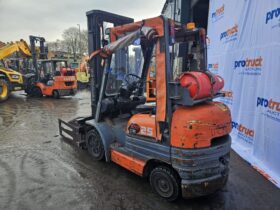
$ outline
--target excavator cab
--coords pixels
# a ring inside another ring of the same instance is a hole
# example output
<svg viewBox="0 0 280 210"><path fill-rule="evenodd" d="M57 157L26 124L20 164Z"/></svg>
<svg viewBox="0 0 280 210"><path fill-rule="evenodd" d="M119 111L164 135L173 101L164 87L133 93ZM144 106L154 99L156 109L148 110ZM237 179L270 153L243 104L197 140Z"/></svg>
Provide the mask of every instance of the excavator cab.
<svg viewBox="0 0 280 210"><path fill-rule="evenodd" d="M100 34L92 31L92 27L101 26L93 20L100 20L99 14L111 15L97 11L92 11L88 13L90 67L93 75L92 92L92 115L87 118L77 118L69 122L59 121L60 134L80 146L86 149L95 160L101 160L112 161L132 172L148 179L153 190L159 195L169 201L175 200L181 196L188 198L201 196L210 194L222 188L227 181L230 146L231 118L229 109L226 105L213 101L214 97L222 96L219 92L223 85L223 79L208 72L206 68L206 55L205 34L202 29L188 28L162 16L113 27L106 30L107 39L99 39L93 35ZM148 76L154 70L155 101L151 103L146 102L145 84ZM200 54L192 57L197 59L198 68L190 68L189 53L195 46ZM141 65L133 65L138 48L141 53ZM96 43L100 44L96 49Z"/></svg>

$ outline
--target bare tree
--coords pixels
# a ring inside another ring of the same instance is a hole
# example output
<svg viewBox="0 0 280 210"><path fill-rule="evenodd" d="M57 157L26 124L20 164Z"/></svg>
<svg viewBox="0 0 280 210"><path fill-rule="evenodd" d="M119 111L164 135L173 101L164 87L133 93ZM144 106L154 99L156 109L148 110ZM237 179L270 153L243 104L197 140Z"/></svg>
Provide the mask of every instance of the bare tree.
<svg viewBox="0 0 280 210"><path fill-rule="evenodd" d="M48 42L48 45L49 51L53 51L56 52L58 51L67 53L73 55L75 61L77 58L81 58L84 55L88 53L88 35L87 30L81 30L79 33L79 29L74 27L70 27L64 31L62 35L63 39L61 40L57 39L56 41L52 42Z"/></svg>
<svg viewBox="0 0 280 210"><path fill-rule="evenodd" d="M67 47L65 42L63 41L65 40L61 40L57 39L57 40L53 42L49 42L47 43L48 47L49 50L52 51L61 51L70 53L71 52L67 51Z"/></svg>
<svg viewBox="0 0 280 210"><path fill-rule="evenodd" d="M80 48L81 55L86 54L88 54L88 34L87 30L82 30L81 33L81 50Z"/></svg>
<svg viewBox="0 0 280 210"><path fill-rule="evenodd" d="M75 27L71 27L63 31L63 33L62 36L64 40L63 41L65 47L66 45L66 49L70 50L70 53L73 54L74 58L74 60L76 60L78 56L77 56L79 52L80 56L84 55L82 54L87 54L87 45L88 41L87 30L81 30L81 32L79 32L79 29Z"/></svg>
<svg viewBox="0 0 280 210"><path fill-rule="evenodd" d="M77 54L79 46L79 29L75 27L71 27L63 31L63 33L62 36L66 45L69 46L70 50L71 50L71 54L73 54L75 61L77 58Z"/></svg>

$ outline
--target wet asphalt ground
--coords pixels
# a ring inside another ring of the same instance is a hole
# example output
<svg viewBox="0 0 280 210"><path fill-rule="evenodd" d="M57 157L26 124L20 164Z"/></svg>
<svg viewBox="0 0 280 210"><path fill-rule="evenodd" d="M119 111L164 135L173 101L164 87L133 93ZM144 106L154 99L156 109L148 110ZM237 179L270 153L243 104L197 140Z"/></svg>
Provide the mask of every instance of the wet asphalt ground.
<svg viewBox="0 0 280 210"><path fill-rule="evenodd" d="M50 98L35 99L26 97L19 93L13 94L7 102L0 104L0 209L106 209L129 210L202 209L280 209L280 190L264 178L253 169L235 153L231 152L230 176L227 186L221 191L206 197L189 200L180 200L174 203L169 203L163 200L153 193L147 181L112 163L98 162L93 161L87 153L62 140L58 133L58 118L69 120L78 116L86 116L90 114L90 94L86 92L80 92L73 98L66 98L57 100Z"/></svg>

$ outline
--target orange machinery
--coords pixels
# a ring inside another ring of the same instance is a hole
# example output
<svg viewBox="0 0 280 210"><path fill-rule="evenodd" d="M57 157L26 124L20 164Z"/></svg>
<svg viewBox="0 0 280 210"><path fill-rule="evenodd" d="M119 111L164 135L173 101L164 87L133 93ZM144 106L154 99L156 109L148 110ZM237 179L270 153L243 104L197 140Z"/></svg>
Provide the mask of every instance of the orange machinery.
<svg viewBox="0 0 280 210"><path fill-rule="evenodd" d="M111 161L140 176L148 178L152 188L158 195L170 201L175 200L182 195L187 198L208 195L222 188L227 181L229 166L229 157L231 140L229 134L231 130L231 116L228 107L222 103L212 101L212 99L222 95L213 90L216 82L215 76L206 70L206 53L205 30L200 28L188 27L175 23L171 20L161 16L133 23L129 23L131 19L106 12L93 10L87 13L88 23L90 61L89 65L92 71L93 79L91 88L92 94L92 115L86 118L78 118L69 122L59 121L60 134L88 150L93 159ZM156 90L155 103L147 103L144 91L144 86L154 58L155 66L154 82ZM133 72L129 62L133 59L133 50L136 46L142 49L143 62L139 69ZM188 72L198 72L203 75L204 81L197 89L185 76L181 86L180 78ZM205 85L210 85L209 93L198 99L191 96L189 87L195 87L198 91ZM104 22L112 23L113 28L104 28Z"/></svg>
<svg viewBox="0 0 280 210"><path fill-rule="evenodd" d="M66 96L75 95L77 88L77 80L75 74L75 70L68 68L67 60L63 59L47 59L47 54L48 52L45 46L45 39L42 37L30 36L30 41L32 56L32 60L33 64L34 72L25 75L25 90L28 95L36 97L48 96L52 96L55 98L59 98L62 96ZM35 47L36 42L40 42L40 52L38 57Z"/></svg>
<svg viewBox="0 0 280 210"><path fill-rule="evenodd" d="M156 100L156 88L155 71L155 63L151 63L150 68L149 68L147 77L146 82L146 101L149 102L155 102Z"/></svg>

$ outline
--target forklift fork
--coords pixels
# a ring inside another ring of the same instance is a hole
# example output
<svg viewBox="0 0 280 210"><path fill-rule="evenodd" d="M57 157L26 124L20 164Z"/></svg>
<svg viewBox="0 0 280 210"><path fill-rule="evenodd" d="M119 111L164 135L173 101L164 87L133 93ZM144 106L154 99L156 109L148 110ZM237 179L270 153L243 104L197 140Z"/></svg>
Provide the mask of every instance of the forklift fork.
<svg viewBox="0 0 280 210"><path fill-rule="evenodd" d="M87 132L89 128L84 122L92 118L88 117L86 118L80 117L79 117L67 122L66 122L60 119L58 119L59 127L59 131L60 135L69 141L77 145L78 147L85 148L86 144L85 143L85 137Z"/></svg>

